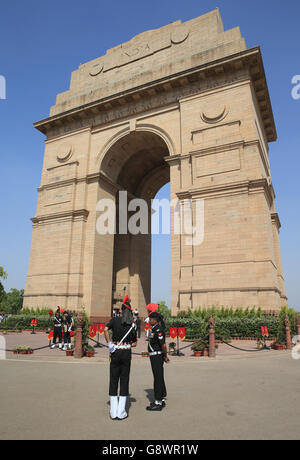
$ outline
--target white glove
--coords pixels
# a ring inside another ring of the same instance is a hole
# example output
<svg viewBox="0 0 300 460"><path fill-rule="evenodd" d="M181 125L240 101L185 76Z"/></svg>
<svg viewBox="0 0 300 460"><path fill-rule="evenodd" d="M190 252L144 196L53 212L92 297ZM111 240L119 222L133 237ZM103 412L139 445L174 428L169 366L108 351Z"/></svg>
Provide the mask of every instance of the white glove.
<svg viewBox="0 0 300 460"><path fill-rule="evenodd" d="M71 332L72 330L72 326L68 328L68 332Z"/></svg>
<svg viewBox="0 0 300 460"><path fill-rule="evenodd" d="M109 350L110 354L114 353L115 349L116 349L115 345L111 342L109 342L108 345Z"/></svg>

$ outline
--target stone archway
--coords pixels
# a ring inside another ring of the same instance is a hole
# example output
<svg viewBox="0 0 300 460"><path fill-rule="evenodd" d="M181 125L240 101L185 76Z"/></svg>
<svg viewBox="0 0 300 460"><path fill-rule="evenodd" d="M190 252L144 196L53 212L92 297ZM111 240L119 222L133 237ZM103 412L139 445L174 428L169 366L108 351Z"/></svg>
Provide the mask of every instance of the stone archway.
<svg viewBox="0 0 300 460"><path fill-rule="evenodd" d="M130 201L137 198L144 200L148 210L148 233L135 235L128 232L122 234L118 220L121 205L118 192L116 196L116 233L114 237L112 286L112 307L119 306L124 295L129 294L133 304L142 310L151 299L151 201L161 187L170 181L170 167L165 160L169 155L167 143L157 131L154 127L146 131L141 128L136 131L125 134L112 144L103 156L100 169L102 173L114 183L119 190L127 191L126 207ZM126 208L127 222L130 214Z"/></svg>
<svg viewBox="0 0 300 460"><path fill-rule="evenodd" d="M192 238L192 245L185 244L186 235L176 233L171 225L172 312L214 305L243 307L254 306L277 311L287 300L281 263L279 233L281 224L276 209L270 166L269 144L277 139L276 130L260 48L248 49L238 27L225 31L218 9L185 23L177 21L159 29L142 33L128 42L109 50L105 55L81 65L72 74L70 89L58 95L49 117L36 123L35 127L46 135L44 160L36 214L34 218L31 252L23 305L29 307L62 305L71 309L85 308L91 318L106 318L110 315L112 303L118 301L125 288L141 308L148 300L150 291L149 270L150 236L140 235L133 239L125 235L101 235L96 231L99 201L106 199L118 204L118 191L127 189L131 197L141 197L149 201L164 183L170 179L171 200L190 201L193 222L197 222L197 201L202 200L204 212L203 222L205 233L200 245Z"/></svg>

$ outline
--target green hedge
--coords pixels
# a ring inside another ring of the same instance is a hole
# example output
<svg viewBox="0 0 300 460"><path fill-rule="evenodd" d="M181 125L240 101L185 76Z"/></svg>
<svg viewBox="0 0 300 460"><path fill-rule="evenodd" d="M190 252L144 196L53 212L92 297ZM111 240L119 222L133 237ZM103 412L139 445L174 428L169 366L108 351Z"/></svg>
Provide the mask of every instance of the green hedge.
<svg viewBox="0 0 300 460"><path fill-rule="evenodd" d="M51 310L50 306L49 308L35 308L37 309L29 308L22 308L20 312L18 314L23 316L25 315L29 315L33 316L35 315L42 316L47 315L48 317L49 311L50 310ZM52 308L53 313L55 313L56 309L54 308Z"/></svg>
<svg viewBox="0 0 300 460"><path fill-rule="evenodd" d="M186 340L192 340L202 338L206 336L208 331L208 322L200 319L180 318L168 318L166 321L166 326L167 332L170 327L185 327L186 331Z"/></svg>
<svg viewBox="0 0 300 460"><path fill-rule="evenodd" d="M23 315L17 314L19 315L13 315L9 317L0 323L0 330L14 330L31 329L31 321L33 317L37 320L37 324L36 328L37 330L51 328L53 327L53 319L49 319L49 315Z"/></svg>
<svg viewBox="0 0 300 460"><path fill-rule="evenodd" d="M245 309L237 308L239 309L229 308L224 307L220 308L212 307L204 309L193 310L183 311L178 313L177 318L192 318L196 319L209 320L210 316L212 316L216 319L218 318L222 319L237 318L250 318L265 317L261 309L262 308L249 308Z"/></svg>
<svg viewBox="0 0 300 460"><path fill-rule="evenodd" d="M231 338L239 337L240 338L257 338L261 336L261 326L267 326L268 328L270 337L277 338L280 343L285 343L285 325L284 321L287 314L288 315L290 324L291 334L293 336L297 334L296 319L298 313L294 310L283 306L279 316L264 315L261 309L249 308L245 310L239 309L218 309L212 306L212 308L194 311L180 312L176 318L166 318L166 327L186 327L186 339L191 340L202 339L207 337L209 326L209 318L213 315L215 322L215 328L216 336L225 340Z"/></svg>
<svg viewBox="0 0 300 460"><path fill-rule="evenodd" d="M17 314L19 315L13 315L9 317L0 323L0 330L18 330L31 329L31 321L34 317L37 321L37 326L34 328L37 330L45 330L49 328L52 329L53 327L53 318L50 319L49 315L23 315ZM73 316L74 326L76 329L77 318Z"/></svg>
<svg viewBox="0 0 300 460"><path fill-rule="evenodd" d="M276 337L279 323L279 318L270 316L268 317L246 318L225 318L223 319L215 318L215 330L217 338L227 339L236 337L245 338L251 337L255 338L259 337L261 332L260 327L263 326L268 326L269 333L271 337ZM172 327L186 327L186 338L189 340L194 340L203 338L207 335L209 326L207 320L192 318L169 318L166 323L167 328Z"/></svg>
<svg viewBox="0 0 300 460"><path fill-rule="evenodd" d="M54 315L56 311L56 308L52 307L53 308L48 307L38 308L40 307L34 308L29 308L25 307L27 308L22 308L19 312L15 313L14 316L16 315L23 316L28 315L33 317L38 316L47 316L49 315L49 311L52 310ZM64 309L70 311L69 307ZM1 312L1 308L0 306L0 310ZM73 313L72 310L71 313Z"/></svg>

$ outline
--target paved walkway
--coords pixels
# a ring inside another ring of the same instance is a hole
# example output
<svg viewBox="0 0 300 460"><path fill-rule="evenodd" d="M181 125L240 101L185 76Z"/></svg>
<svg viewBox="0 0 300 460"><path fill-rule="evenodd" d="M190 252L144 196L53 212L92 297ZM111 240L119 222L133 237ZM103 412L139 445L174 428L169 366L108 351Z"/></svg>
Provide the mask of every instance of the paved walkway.
<svg viewBox="0 0 300 460"><path fill-rule="evenodd" d="M133 359L131 375L129 419L122 421L109 420L108 391L108 357L77 360L63 357L61 352L55 350L51 356L18 357L8 356L7 360L0 361L0 390L1 406L0 439L85 439L112 440L149 439L151 432L151 437L158 440L247 439L300 439L300 389L299 385L300 361L293 361L289 352L267 352L221 356L214 360L206 358L172 358L171 363L165 366L168 395L168 406L160 413L149 413L144 410L149 398L152 399L152 377L149 360L144 358ZM33 335L33 340L39 339Z"/></svg>

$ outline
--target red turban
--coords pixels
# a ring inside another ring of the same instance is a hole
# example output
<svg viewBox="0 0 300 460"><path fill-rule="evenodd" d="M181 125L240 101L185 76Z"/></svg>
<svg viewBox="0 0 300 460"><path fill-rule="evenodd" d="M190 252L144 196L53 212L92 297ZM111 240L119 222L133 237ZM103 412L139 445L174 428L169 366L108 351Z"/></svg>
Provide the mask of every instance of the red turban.
<svg viewBox="0 0 300 460"><path fill-rule="evenodd" d="M148 316L152 313L156 311L159 307L159 305L157 304L148 304L146 307L146 308L149 312Z"/></svg>

